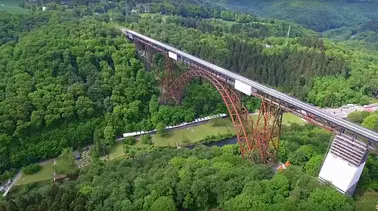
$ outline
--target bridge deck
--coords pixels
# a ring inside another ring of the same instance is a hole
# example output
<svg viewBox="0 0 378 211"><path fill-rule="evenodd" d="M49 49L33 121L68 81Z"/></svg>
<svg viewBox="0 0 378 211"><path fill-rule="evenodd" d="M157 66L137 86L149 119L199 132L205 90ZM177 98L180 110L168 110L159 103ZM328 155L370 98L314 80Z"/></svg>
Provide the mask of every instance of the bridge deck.
<svg viewBox="0 0 378 211"><path fill-rule="evenodd" d="M310 114L318 118L327 123L335 125L342 129L364 138L374 143L378 143L378 133L374 132L370 130L350 122L333 116L320 110L313 106L273 89L254 81L239 75L213 64L191 55L168 45L160 42L136 32L122 27L121 31L131 39L136 37L141 40L150 43L163 51L175 53L182 60L190 62L206 68L236 81L237 80L250 86L256 91L272 98L277 99L290 105L294 108L299 108L300 110ZM296 113L297 115L300 113Z"/></svg>

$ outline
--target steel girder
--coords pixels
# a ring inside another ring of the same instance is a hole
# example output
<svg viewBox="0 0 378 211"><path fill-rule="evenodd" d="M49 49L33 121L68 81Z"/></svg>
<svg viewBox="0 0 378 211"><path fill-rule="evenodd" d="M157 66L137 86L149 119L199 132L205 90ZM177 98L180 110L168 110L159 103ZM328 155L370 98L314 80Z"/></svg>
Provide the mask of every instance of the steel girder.
<svg viewBox="0 0 378 211"><path fill-rule="evenodd" d="M161 93L160 102L164 104L167 104L169 100L167 92L171 83L172 83L173 75L172 76L173 68L173 63L172 59L169 58L167 54L164 54L165 69L161 77Z"/></svg>
<svg viewBox="0 0 378 211"><path fill-rule="evenodd" d="M314 124L329 130L340 134L345 133L354 136L354 137L370 144L375 147L378 143L377 134L364 128L333 117L332 115L328 116L325 113L318 110L307 104L294 99L290 96L286 96L282 93L273 90L268 87L262 85L238 75L230 72L220 67L188 54L175 48L150 38L128 29L122 28L122 32L127 35L128 39L132 40L137 44L142 44L151 48L164 54L170 52L176 54L177 58L174 60L179 60L189 65L210 70L216 75L221 75L231 86L237 80L247 80L249 85L253 86L252 94L265 100L273 104L281 104L283 109L305 119L310 123Z"/></svg>
<svg viewBox="0 0 378 211"><path fill-rule="evenodd" d="M279 144L279 137L281 128L282 116L282 110L275 106L263 100L257 119L254 122L247 109L242 103L240 94L228 85L222 78L215 75L210 71L202 69L193 69L184 73L173 82L165 93L169 96L164 97L165 99L172 98L177 104L181 103L182 96L185 85L189 83L193 78L199 77L203 78L210 82L217 90L221 96L228 110L231 120L232 120L242 156L255 162L266 163L275 162Z"/></svg>
<svg viewBox="0 0 378 211"><path fill-rule="evenodd" d="M242 156L255 162L262 163L271 163L276 161L279 144L279 140L281 129L283 111L281 106L263 96L255 96L262 99L261 106L256 120L253 120L249 112L242 102L240 94L230 86L232 80L224 76L202 67L194 63L183 61L188 64L191 70L183 73L177 79L173 80L173 60L168 56L168 52L143 40L138 38L134 38L135 44L139 45L141 44L145 46L146 57L148 62L152 62L152 49L163 53L165 57L165 70L162 77L161 88L161 103L167 103L171 99L176 103L180 104L182 99L183 91L186 84L194 78L199 77L206 79L215 87L221 96L226 106L233 124Z"/></svg>

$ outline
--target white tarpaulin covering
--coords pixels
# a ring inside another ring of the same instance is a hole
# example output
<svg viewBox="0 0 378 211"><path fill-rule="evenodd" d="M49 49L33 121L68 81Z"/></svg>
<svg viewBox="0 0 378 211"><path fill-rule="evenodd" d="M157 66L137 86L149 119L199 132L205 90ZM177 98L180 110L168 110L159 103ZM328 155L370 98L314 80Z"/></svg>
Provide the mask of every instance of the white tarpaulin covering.
<svg viewBox="0 0 378 211"><path fill-rule="evenodd" d="M235 89L239 90L240 91L245 94L250 95L251 95L251 86L248 85L237 80L235 80Z"/></svg>
<svg viewBox="0 0 378 211"><path fill-rule="evenodd" d="M365 163L364 163L357 167L358 166L351 165L346 161L336 156L329 152L325 160L319 175L321 179L329 182L340 190L345 193L350 188L359 180L361 174L364 167Z"/></svg>
<svg viewBox="0 0 378 211"><path fill-rule="evenodd" d="M169 53L168 53L170 58L175 59L173 60L177 60L177 54L174 53L169 51Z"/></svg>

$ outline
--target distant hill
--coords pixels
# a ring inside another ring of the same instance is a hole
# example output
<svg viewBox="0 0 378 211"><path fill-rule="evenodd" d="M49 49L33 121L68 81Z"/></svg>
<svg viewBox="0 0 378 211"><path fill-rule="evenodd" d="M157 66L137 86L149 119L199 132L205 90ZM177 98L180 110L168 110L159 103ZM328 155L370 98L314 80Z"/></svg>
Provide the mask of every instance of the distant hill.
<svg viewBox="0 0 378 211"><path fill-rule="evenodd" d="M374 0L329 0L325 1L321 0L209 0L216 4L228 7L228 8L251 12L259 16L290 20L319 32L342 27L347 27L356 26L367 23L373 20L378 20L378 1Z"/></svg>

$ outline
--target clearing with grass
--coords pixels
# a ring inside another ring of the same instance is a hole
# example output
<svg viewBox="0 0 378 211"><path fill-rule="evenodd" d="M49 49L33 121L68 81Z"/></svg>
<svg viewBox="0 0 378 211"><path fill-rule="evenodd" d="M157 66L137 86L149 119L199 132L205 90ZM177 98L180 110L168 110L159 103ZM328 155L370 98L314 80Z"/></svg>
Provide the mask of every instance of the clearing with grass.
<svg viewBox="0 0 378 211"><path fill-rule="evenodd" d="M23 174L17 182L16 185L25 185L31 183L39 182L48 180L52 179L53 175L54 169L53 161L50 161L45 164L40 166L42 167L41 170L34 174L29 175Z"/></svg>
<svg viewBox="0 0 378 211"><path fill-rule="evenodd" d="M22 0L0 0L0 11L5 11L13 13L19 13L26 12L27 10L23 8L20 7L19 4L24 1Z"/></svg>
<svg viewBox="0 0 378 211"><path fill-rule="evenodd" d="M159 147L173 147L191 144L204 140L207 136L218 135L230 134L234 134L234 126L229 118L225 118L221 119L217 119L217 124L214 124L214 120L198 125L183 128L174 130L166 131L164 136L155 135L157 134L152 135L153 145ZM112 160L126 157L128 155L124 152L123 143L118 141L115 145L110 148L108 159ZM304 125L306 123L302 119L290 113L285 113L283 116L283 124L288 125L295 123L300 125ZM143 145L138 141L133 147L140 148L146 147L149 145ZM255 113L252 117L254 119L258 118Z"/></svg>

